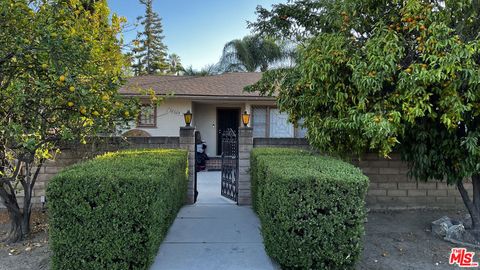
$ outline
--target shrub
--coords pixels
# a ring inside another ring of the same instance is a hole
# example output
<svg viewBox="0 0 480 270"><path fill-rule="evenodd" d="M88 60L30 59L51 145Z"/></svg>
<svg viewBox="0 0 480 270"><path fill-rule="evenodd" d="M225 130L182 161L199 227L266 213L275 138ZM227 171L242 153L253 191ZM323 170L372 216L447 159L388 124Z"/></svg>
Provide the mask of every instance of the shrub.
<svg viewBox="0 0 480 270"><path fill-rule="evenodd" d="M255 164L252 174L252 190L256 203L256 210L260 218L267 253L285 269L340 269L353 268L362 250L361 240L364 232L365 208L364 200L368 186L368 178L362 174L360 170L352 165L332 158L315 155L304 151L289 152L283 149L258 150L254 149L252 155L252 165Z"/></svg>
<svg viewBox="0 0 480 270"><path fill-rule="evenodd" d="M252 203L252 208L258 213L259 210L256 198L260 196L262 192L262 186L259 182L266 179L265 174L265 169L259 167L258 157L273 156L288 156L309 155L313 155L313 153L309 151L293 148L277 148L263 147L261 148L253 148L251 155L251 166L250 170L251 174L251 181ZM257 193L259 196L255 196Z"/></svg>
<svg viewBox="0 0 480 270"><path fill-rule="evenodd" d="M50 245L53 252L51 267L55 269L148 269L154 258L162 241L181 206L183 205L187 188L187 152L179 150L139 150L109 153L86 162L69 167L51 180L47 189L50 229Z"/></svg>

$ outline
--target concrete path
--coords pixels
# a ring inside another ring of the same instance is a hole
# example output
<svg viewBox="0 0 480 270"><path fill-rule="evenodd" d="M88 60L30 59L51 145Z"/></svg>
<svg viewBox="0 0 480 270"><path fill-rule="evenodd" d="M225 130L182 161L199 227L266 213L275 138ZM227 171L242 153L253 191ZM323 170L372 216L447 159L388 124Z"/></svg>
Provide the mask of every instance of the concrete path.
<svg viewBox="0 0 480 270"><path fill-rule="evenodd" d="M259 220L250 207L239 207L229 200L220 196L220 172L203 172L198 174L198 200L197 204L183 207L169 231L166 238L162 244L151 270L212 270L216 269L227 270L237 270L257 269L262 270L279 269L266 254L260 233L260 227Z"/></svg>

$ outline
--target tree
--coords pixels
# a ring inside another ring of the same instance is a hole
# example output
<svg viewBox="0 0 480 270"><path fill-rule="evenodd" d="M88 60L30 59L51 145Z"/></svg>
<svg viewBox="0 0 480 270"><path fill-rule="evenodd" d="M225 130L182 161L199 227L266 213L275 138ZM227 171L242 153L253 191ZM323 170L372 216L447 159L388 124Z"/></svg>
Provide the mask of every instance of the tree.
<svg viewBox="0 0 480 270"><path fill-rule="evenodd" d="M135 71L135 75L152 74L162 73L168 70L169 66L166 59L167 55L167 47L163 42L164 37L163 32L162 20L157 13L153 11L153 0L140 0L141 4L145 5L145 14L143 17L139 17L138 19L143 27L143 31L137 33L137 38L134 42L135 48L133 49L134 57L134 64L132 65Z"/></svg>
<svg viewBox="0 0 480 270"><path fill-rule="evenodd" d="M247 36L242 39L233 40L227 43L224 47L219 66L222 71L227 72L256 72L257 70L266 71L269 67L272 64L283 59L285 55L281 47L274 41L268 38L262 38L256 34L252 36Z"/></svg>
<svg viewBox="0 0 480 270"><path fill-rule="evenodd" d="M179 75L180 72L184 70L183 65L182 67L180 56L174 53L168 56L169 70L170 73L175 75Z"/></svg>
<svg viewBox="0 0 480 270"><path fill-rule="evenodd" d="M68 143L84 142L102 133L111 133L121 124L133 120L138 112L136 100L126 100L118 95L117 91L122 82L123 68L127 62L121 51L121 43L117 39L124 19L114 15L110 16L106 0L90 1L39 1L5 0L0 2L0 97L0 199L7 209L11 220L11 228L5 240L13 242L23 239L30 231L31 198L33 189L44 162L50 159ZM24 192L24 203L21 209L16 193L17 185Z"/></svg>
<svg viewBox="0 0 480 270"><path fill-rule="evenodd" d="M213 64L209 64L211 65L208 65L199 70L194 69L192 66L187 67L184 71L183 75L188 76L210 76L215 75L219 73L217 65Z"/></svg>
<svg viewBox="0 0 480 270"><path fill-rule="evenodd" d="M256 13L258 17L256 22L249 22L249 27L253 28L256 32L262 36L267 36L296 41L303 41L316 35L321 32L329 32L338 30L337 16L331 11L338 10L337 0L296 0L285 3L281 3L272 5L272 9L269 10L261 6L257 7Z"/></svg>
<svg viewBox="0 0 480 270"><path fill-rule="evenodd" d="M289 113L293 123L303 118L310 142L320 150L334 154L359 155L367 151L377 151L386 158L393 150L398 149L409 166L411 176L419 180L446 180L449 184L456 185L473 220L472 234L480 238L480 74L478 26L478 1L425 1L420 0L374 1L298 1L289 4L290 10L283 5L265 13L262 9L258 21L251 25L258 31L266 33L280 32L286 38L301 36L306 37L298 40L304 44L296 68L270 71L263 75L262 80L248 90L277 95L280 109ZM472 177L473 199L469 197L463 183L464 179ZM325 5L321 12L307 12L314 4ZM309 33L302 35L295 34L300 28Z"/></svg>

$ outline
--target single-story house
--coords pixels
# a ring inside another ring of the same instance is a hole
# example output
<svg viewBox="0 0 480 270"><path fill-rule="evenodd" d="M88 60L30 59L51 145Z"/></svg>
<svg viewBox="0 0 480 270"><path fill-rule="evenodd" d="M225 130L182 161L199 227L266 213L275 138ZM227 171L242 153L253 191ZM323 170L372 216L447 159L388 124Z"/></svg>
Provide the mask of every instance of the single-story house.
<svg viewBox="0 0 480 270"><path fill-rule="evenodd" d="M262 73L227 73L219 75L198 77L188 76L141 76L131 78L124 87L119 90L121 94L127 96L142 96L138 89L151 89L159 96L167 96L162 104L157 107L153 107L146 101L137 122L132 124L131 129L144 136L179 136L179 127L185 126L184 113L190 111L193 115L192 125L201 133L201 138L207 142L207 156L221 156L221 135L226 129L231 128L236 131L241 124L241 115L245 110L252 116L249 126L253 127L254 137L271 138L300 138L305 136L306 131L288 122L288 115L279 111L275 104L275 98L262 96L257 93L244 92L244 87L256 83L261 77Z"/></svg>

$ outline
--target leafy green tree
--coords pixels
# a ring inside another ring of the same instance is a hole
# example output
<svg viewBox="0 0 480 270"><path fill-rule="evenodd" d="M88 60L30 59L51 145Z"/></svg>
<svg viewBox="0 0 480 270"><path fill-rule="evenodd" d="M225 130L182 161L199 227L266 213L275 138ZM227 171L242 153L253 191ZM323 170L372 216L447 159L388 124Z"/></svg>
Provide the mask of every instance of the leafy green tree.
<svg viewBox="0 0 480 270"><path fill-rule="evenodd" d="M163 73L169 69L169 65L167 62L167 47L162 40L164 39L162 21L158 13L153 11L153 0L140 0L140 3L144 5L146 9L144 17L139 17L138 19L143 27L143 30L137 34L137 38L134 42L135 47L133 50L135 60L132 66L134 69L136 76L146 74L152 74Z"/></svg>
<svg viewBox="0 0 480 270"><path fill-rule="evenodd" d="M262 36L267 36L298 41L303 41L316 35L321 32L332 32L338 29L337 17L331 12L338 9L337 1L333 0L296 0L285 3L281 3L272 5L272 9L270 10L261 6L257 7L256 13L258 17L256 22L249 22L249 27L253 28L256 32Z"/></svg>
<svg viewBox="0 0 480 270"><path fill-rule="evenodd" d="M261 81L247 90L258 90L265 94L277 94L280 109L289 113L293 123L303 118L310 142L322 151L342 155L361 154L367 151L377 151L386 158L396 148L402 153L402 158L409 164L410 175L419 180L446 180L449 184L456 185L473 220L472 232L478 238L480 234L480 76L478 25L478 1L435 1L417 0L371 1L338 0L334 1L299 1L274 7L272 11L259 10L259 20L251 26L265 34L281 33L285 38L297 40L304 44L296 68L276 70L265 73ZM469 197L463 183L469 177L473 183L473 198ZM309 12L311 7L324 6L319 12ZM299 29L308 33L298 35Z"/></svg>
<svg viewBox="0 0 480 270"><path fill-rule="evenodd" d="M263 38L257 35L247 36L242 39L233 40L227 43L224 47L219 66L222 72L255 72L259 70L266 71L270 65L278 61L282 60L285 56L281 46L271 39L267 38Z"/></svg>
<svg viewBox="0 0 480 270"><path fill-rule="evenodd" d="M137 102L120 97L117 91L122 82L123 68L127 62L121 52L121 44L117 37L121 30L123 19L114 14L110 15L106 0L90 1L71 0L37 1L15 0L5 0L0 3L0 199L7 209L12 223L11 229L5 240L15 242L25 237L30 231L30 218L32 203L32 193L39 174L46 160L50 159L68 143L86 142L98 134L114 132L117 127L134 119L138 111ZM24 194L23 208L19 203L16 193L20 188Z"/></svg>

